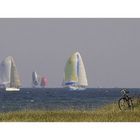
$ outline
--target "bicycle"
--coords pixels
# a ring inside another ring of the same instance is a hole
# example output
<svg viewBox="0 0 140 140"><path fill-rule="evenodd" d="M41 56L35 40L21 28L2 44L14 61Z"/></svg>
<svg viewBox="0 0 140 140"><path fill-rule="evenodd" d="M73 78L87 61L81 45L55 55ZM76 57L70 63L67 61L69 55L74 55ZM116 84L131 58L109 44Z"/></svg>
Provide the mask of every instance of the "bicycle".
<svg viewBox="0 0 140 140"><path fill-rule="evenodd" d="M118 105L120 110L133 110L134 108L133 101L131 97L126 94L122 94L124 95L118 100Z"/></svg>

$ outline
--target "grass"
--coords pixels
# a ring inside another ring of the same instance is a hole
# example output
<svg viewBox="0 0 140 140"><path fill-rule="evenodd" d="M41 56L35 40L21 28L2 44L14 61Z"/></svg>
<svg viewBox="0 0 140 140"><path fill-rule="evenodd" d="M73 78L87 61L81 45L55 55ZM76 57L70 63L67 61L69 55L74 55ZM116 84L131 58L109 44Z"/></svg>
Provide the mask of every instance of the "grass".
<svg viewBox="0 0 140 140"><path fill-rule="evenodd" d="M135 107L133 111L130 110L126 111L120 111L117 104L115 103L103 107L94 111L81 111L70 109L72 110L68 110L62 111L64 110L50 111L28 110L15 112L1 113L0 114L0 121L5 122L140 122L140 101L139 99L135 99Z"/></svg>

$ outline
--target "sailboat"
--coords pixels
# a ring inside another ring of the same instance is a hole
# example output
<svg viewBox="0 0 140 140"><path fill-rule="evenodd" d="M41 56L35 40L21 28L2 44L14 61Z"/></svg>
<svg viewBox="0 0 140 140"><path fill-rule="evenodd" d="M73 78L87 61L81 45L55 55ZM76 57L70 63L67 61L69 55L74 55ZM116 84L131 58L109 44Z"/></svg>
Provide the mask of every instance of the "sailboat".
<svg viewBox="0 0 140 140"><path fill-rule="evenodd" d="M1 62L0 67L0 86L1 88L5 88L6 91L19 91L20 89L21 84L17 70L15 62L12 56L9 56L7 57Z"/></svg>
<svg viewBox="0 0 140 140"><path fill-rule="evenodd" d="M38 73L34 71L32 74L32 84L33 88L42 88L40 87L45 88L47 86L48 82L47 77L44 76L42 77L37 74Z"/></svg>
<svg viewBox="0 0 140 140"><path fill-rule="evenodd" d="M35 72L32 72L32 86L35 88L39 86L40 84L40 79L37 73L38 72L33 71Z"/></svg>
<svg viewBox="0 0 140 140"><path fill-rule="evenodd" d="M45 88L47 86L48 82L48 81L47 77L43 76L41 79L40 87L41 86L43 88Z"/></svg>
<svg viewBox="0 0 140 140"><path fill-rule="evenodd" d="M66 63L65 69L65 73L62 85L63 85L64 88L69 88L71 90L82 90L86 89L86 88L88 85L86 73L85 68L83 63L82 58L79 52L75 52L77 53L72 54Z"/></svg>

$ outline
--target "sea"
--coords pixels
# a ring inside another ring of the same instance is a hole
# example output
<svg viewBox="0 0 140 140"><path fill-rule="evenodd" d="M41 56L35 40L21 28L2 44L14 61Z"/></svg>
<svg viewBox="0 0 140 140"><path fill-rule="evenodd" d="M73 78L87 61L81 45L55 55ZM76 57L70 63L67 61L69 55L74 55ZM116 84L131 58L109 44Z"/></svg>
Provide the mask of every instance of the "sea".
<svg viewBox="0 0 140 140"><path fill-rule="evenodd" d="M0 112L10 112L14 111L31 110L44 110L48 111L59 110L65 110L70 109L83 110L87 111L88 110L94 110L108 104L110 104L118 101L121 96L122 96L120 92L121 88L87 88L86 90L80 91L71 91L67 89L61 88L21 88L21 90L17 92L7 92L3 90L0 90ZM136 88L132 88L127 90L131 91L130 92L129 95L133 97L139 96L140 98L140 89Z"/></svg>

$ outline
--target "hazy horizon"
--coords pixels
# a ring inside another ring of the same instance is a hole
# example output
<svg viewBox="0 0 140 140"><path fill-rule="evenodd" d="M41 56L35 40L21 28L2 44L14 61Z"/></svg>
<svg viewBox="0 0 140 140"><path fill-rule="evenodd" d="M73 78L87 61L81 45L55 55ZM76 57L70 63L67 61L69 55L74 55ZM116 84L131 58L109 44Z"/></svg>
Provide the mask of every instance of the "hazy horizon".
<svg viewBox="0 0 140 140"><path fill-rule="evenodd" d="M139 63L140 57L139 53L140 51L140 19L97 19L93 18L89 19L50 19L44 18L32 19L0 19L0 62L9 55L14 57L17 67L22 83L22 87L30 87L32 80L31 78L33 70L34 71L43 76L45 74L48 78L48 87L60 87L63 79L65 63L71 54L77 51L81 54L85 67L87 75L89 86L94 88L98 87L109 88L115 87L138 88L140 84L140 77L139 79L140 67Z"/></svg>

